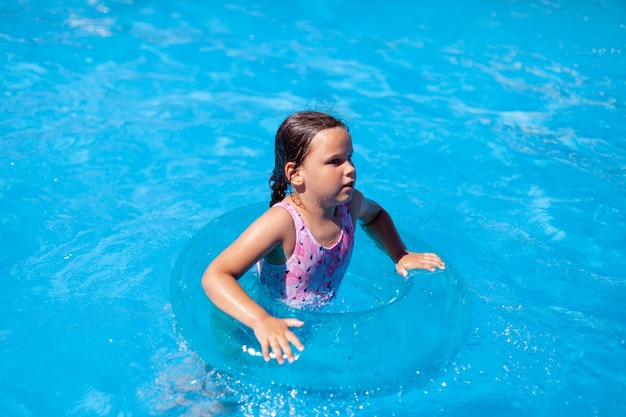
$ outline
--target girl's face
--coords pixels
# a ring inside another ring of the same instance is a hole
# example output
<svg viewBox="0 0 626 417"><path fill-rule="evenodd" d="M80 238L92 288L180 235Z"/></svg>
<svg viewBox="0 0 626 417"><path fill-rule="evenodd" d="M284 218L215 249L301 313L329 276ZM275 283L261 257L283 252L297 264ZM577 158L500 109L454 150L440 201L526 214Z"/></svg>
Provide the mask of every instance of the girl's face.
<svg viewBox="0 0 626 417"><path fill-rule="evenodd" d="M301 174L304 180L305 192L313 198L321 207L328 207L348 202L352 197L352 192L354 188L356 179L356 170L352 160L353 147L350 134L341 126L322 130L314 136L310 143L307 155L301 167Z"/></svg>

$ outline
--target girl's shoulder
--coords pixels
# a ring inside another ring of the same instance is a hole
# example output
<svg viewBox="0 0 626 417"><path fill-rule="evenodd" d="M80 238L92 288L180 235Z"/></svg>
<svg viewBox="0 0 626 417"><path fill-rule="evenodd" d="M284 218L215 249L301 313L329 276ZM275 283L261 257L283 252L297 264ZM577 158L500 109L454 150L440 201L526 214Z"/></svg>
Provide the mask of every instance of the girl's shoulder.
<svg viewBox="0 0 626 417"><path fill-rule="evenodd" d="M352 198L348 204L349 211L354 223L356 224L356 222L359 218L363 209L366 199L362 193L356 189L354 189L352 194Z"/></svg>
<svg viewBox="0 0 626 417"><path fill-rule="evenodd" d="M362 193L355 189L353 192L353 197L349 204L350 212L354 222L359 221L363 224L366 224L374 220L383 208L375 202L365 197Z"/></svg>
<svg viewBox="0 0 626 417"><path fill-rule="evenodd" d="M254 225L261 241L266 245L269 250L263 256L271 263L279 264L285 262L293 251L295 244L295 225L293 217L285 206L281 205L275 205L268 209L262 216L258 218Z"/></svg>
<svg viewBox="0 0 626 417"><path fill-rule="evenodd" d="M294 221L288 209L284 204L276 205L271 207L256 220L262 227L271 229L278 232L293 230Z"/></svg>
<svg viewBox="0 0 626 417"><path fill-rule="evenodd" d="M364 195L358 190L354 189L352 193L352 197L348 204L349 209L352 216L354 217L358 216L359 213L366 199Z"/></svg>

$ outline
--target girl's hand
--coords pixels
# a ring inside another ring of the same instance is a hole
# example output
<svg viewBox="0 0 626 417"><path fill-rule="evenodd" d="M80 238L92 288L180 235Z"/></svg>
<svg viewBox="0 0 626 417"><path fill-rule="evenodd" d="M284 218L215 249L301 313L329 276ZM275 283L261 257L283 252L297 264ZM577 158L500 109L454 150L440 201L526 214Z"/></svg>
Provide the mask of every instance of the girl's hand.
<svg viewBox="0 0 626 417"><path fill-rule="evenodd" d="M290 344L293 344L300 352L304 350L304 346L299 339L288 327L302 327L305 323L295 318L281 319L270 316L268 316L258 321L252 328L261 346L263 358L266 362L270 361L270 348L274 354L278 363L283 365L285 356L290 363L294 362L295 358Z"/></svg>
<svg viewBox="0 0 626 417"><path fill-rule="evenodd" d="M435 268L445 269L445 263L441 260L439 256L433 253L418 253L408 252L398 260L396 267L396 271L401 275L405 277L408 276L408 270L413 269L424 269L432 271L435 271Z"/></svg>

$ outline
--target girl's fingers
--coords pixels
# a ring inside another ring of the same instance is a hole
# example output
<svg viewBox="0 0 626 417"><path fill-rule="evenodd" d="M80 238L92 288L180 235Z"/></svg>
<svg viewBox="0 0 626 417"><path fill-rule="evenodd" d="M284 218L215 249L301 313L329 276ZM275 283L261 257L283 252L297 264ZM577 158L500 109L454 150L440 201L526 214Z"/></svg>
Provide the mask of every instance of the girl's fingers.
<svg viewBox="0 0 626 417"><path fill-rule="evenodd" d="M262 343L261 345L262 353L263 357L266 362L270 362L269 345L268 343Z"/></svg>
<svg viewBox="0 0 626 417"><path fill-rule="evenodd" d="M433 272L438 268L444 271L445 267L445 264L437 254L431 253L409 253L402 258L396 265L396 271L401 275L405 277L408 276L408 270L413 269L424 269Z"/></svg>
<svg viewBox="0 0 626 417"><path fill-rule="evenodd" d="M281 352L280 357L282 361L278 361L281 365L284 361L283 355L284 356L286 356L289 363L293 363L295 359L293 353L293 352L289 343L286 339L285 341L281 341L280 346L282 351ZM278 352L277 354L277 360L278 358Z"/></svg>
<svg viewBox="0 0 626 417"><path fill-rule="evenodd" d="M408 270L402 266L398 265L396 266L396 270L401 276L406 277L408 276Z"/></svg>
<svg viewBox="0 0 626 417"><path fill-rule="evenodd" d="M271 343L271 347L272 351L274 354L278 363L282 365L284 362L283 354L281 346L282 345L278 342L275 341ZM269 360L269 356L267 360L268 362Z"/></svg>
<svg viewBox="0 0 626 417"><path fill-rule="evenodd" d="M294 318L287 318L289 319L284 319L284 320L288 327L302 327L304 324L304 322Z"/></svg>
<svg viewBox="0 0 626 417"><path fill-rule="evenodd" d="M285 358L291 363L296 359L291 346L292 345L296 347L299 351L304 351L304 346L297 336L289 330L285 330L283 335L275 335L275 337L268 337L265 341L261 342L262 355L265 361L267 362L271 360L272 355L276 357L277 362L282 365ZM295 318L281 319L289 327L302 327L305 323Z"/></svg>
<svg viewBox="0 0 626 417"><path fill-rule="evenodd" d="M288 342L292 344L301 352L304 350L304 346L297 336L293 333L291 331L288 335L287 333L287 338Z"/></svg>

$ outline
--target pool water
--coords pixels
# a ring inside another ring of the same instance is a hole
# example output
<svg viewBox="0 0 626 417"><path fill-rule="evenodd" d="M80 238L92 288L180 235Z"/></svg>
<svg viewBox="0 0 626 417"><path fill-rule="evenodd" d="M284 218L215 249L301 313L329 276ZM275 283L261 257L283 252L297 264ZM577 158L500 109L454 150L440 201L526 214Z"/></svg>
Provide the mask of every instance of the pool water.
<svg viewBox="0 0 626 417"><path fill-rule="evenodd" d="M621 0L592 1L370 2L199 2L100 0L54 2L21 0L0 4L0 98L0 272L3 284L0 300L0 416L276 415L616 416L625 414L626 370L626 257L626 10ZM348 122L353 136L359 189L391 211L396 223L433 245L455 265L472 298L473 318L467 339L452 359L421 386L378 395L367 392L322 393L292 388L258 386L214 369L197 356L177 329L169 286L175 262L192 237L213 218L243 205L268 199L267 177L273 163L273 134L289 113L306 108L332 111Z"/></svg>

